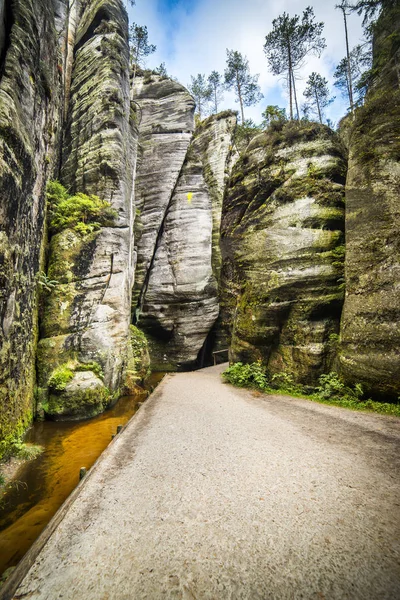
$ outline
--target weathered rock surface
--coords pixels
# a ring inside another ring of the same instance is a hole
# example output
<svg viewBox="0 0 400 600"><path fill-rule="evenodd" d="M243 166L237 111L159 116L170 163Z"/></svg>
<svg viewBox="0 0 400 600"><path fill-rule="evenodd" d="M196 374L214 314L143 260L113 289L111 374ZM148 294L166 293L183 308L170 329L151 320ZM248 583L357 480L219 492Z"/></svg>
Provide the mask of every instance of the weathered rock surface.
<svg viewBox="0 0 400 600"><path fill-rule="evenodd" d="M400 209L399 195L400 187L400 131L399 48L400 10L398 6L384 10L375 29L374 58L373 69L376 79L367 96L365 105L357 111L350 138L349 169L346 188L346 294L341 331L341 370L349 382L361 382L369 393L398 397L400 393L400 245L399 229Z"/></svg>
<svg viewBox="0 0 400 600"><path fill-rule="evenodd" d="M37 275L40 269L44 224L46 179L53 174L56 160L55 146L60 126L61 87L57 65L57 40L54 24L53 3L46 0L22 0L16 3L1 3L0 33L1 57L0 104L0 205L0 455L5 451L10 440L17 435L30 423L34 409L33 393L34 387L34 367L37 330Z"/></svg>
<svg viewBox="0 0 400 600"><path fill-rule="evenodd" d="M130 335L131 291L133 283L133 204L132 191L136 154L136 133L132 124L129 95L128 34L127 19L119 0L98 0L87 5L82 15L76 35L71 93L63 156L62 181L72 193L79 192L94 194L111 203L118 215L114 225L84 236L71 230L64 231L52 238L48 273L59 283L49 296L44 312L39 357L39 387L45 389L53 369L71 359L78 373L80 364L94 363L100 367L104 375L102 401L95 403L89 397L90 386L86 386L84 395L74 379L60 394L60 401L56 404L42 395L45 411L53 417L64 416L75 388L76 400L81 398L80 409L74 407L72 416L89 416L104 409L111 394L117 395L130 354ZM97 373L92 372L92 396L99 396Z"/></svg>
<svg viewBox="0 0 400 600"><path fill-rule="evenodd" d="M343 150L336 135L326 127L315 124L299 125L290 122L280 130L267 132L254 138L241 158L234 167L224 201L221 235L223 262L221 290L222 298L222 325L231 335L230 358L235 361L251 362L262 359L272 373L285 371L304 383L314 383L320 373L327 370L332 360L330 336L338 333L343 299L344 217L344 189L345 165Z"/></svg>
<svg viewBox="0 0 400 600"><path fill-rule="evenodd" d="M186 89L177 82L154 75L136 77L133 89L133 96L136 104L139 133L138 163L135 184L136 214L135 227L135 244L136 256L135 283L133 295L133 307L140 306L142 293L164 219L180 174L192 136L194 128L194 101Z"/></svg>
<svg viewBox="0 0 400 600"><path fill-rule="evenodd" d="M153 369L172 369L194 363L219 313L217 278L219 267L219 253L217 246L225 173L236 117L231 113L223 113L207 120L195 134L168 205L167 212L162 224L148 274L142 292L142 299L138 314L140 327L149 337Z"/></svg>

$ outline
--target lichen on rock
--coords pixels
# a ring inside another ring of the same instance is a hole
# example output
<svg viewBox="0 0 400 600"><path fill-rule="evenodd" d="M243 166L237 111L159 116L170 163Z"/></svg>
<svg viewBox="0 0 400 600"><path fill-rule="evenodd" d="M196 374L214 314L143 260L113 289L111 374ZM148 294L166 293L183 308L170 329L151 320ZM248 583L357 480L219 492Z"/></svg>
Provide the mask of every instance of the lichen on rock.
<svg viewBox="0 0 400 600"><path fill-rule="evenodd" d="M135 170L137 133L131 112L128 49L128 28L127 17L118 0L97 0L84 5L76 33L72 82L62 161L61 179L71 196L50 209L50 231L53 235L50 244L48 276L57 282L54 289L46 296L42 313L38 365L42 405L46 413L64 417L91 416L102 411L119 392L123 382L126 365L130 355L130 320L133 277L133 236L134 202L132 189ZM54 369L68 360L78 361L74 377L62 392L54 394L48 386L40 360L47 360L49 343L53 337L56 342L51 363ZM91 363L99 364L105 377L100 380L96 373L81 375L79 369ZM80 221L78 203L87 217ZM93 218L87 218L91 210Z"/></svg>
<svg viewBox="0 0 400 600"><path fill-rule="evenodd" d="M0 191L2 199L0 213L0 320L0 458L12 441L22 433L30 423L35 412L34 395L34 372L37 335L37 273L41 270L45 216L45 190L47 178L53 175L57 162L57 143L59 138L61 111L61 88L57 64L57 38L54 26L53 3L43 0L21 0L14 3L5 3L1 36L3 47L0 86Z"/></svg>
<svg viewBox="0 0 400 600"><path fill-rule="evenodd" d="M349 172L346 187L346 296L342 321L340 363L342 372L349 383L361 382L367 392L380 396L386 396L396 399L400 396L400 242L398 231L400 215L399 191L400 187L400 96L398 64L400 49L400 10L398 5L387 5L374 27L374 56L372 72L373 82L366 97L365 105L357 110L350 134Z"/></svg>
<svg viewBox="0 0 400 600"><path fill-rule="evenodd" d="M230 360L249 362L262 360L272 373L285 371L302 383L314 383L320 374L328 369L333 359L329 344L329 336L338 332L343 298L343 262L344 224L344 185L346 170L344 151L336 135L326 127L313 123L301 124L277 125L253 139L233 170L224 201L221 237L223 259L222 276L221 325L227 329L231 339Z"/></svg>

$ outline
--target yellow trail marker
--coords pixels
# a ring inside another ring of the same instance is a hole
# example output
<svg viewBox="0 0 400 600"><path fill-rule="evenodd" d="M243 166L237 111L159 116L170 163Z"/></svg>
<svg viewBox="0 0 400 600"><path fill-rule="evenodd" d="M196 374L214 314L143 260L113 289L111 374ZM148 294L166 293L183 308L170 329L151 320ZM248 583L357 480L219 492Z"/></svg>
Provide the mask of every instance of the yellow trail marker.
<svg viewBox="0 0 400 600"><path fill-rule="evenodd" d="M193 193L189 192L187 195L187 199L189 204L191 203L193 197Z"/></svg>

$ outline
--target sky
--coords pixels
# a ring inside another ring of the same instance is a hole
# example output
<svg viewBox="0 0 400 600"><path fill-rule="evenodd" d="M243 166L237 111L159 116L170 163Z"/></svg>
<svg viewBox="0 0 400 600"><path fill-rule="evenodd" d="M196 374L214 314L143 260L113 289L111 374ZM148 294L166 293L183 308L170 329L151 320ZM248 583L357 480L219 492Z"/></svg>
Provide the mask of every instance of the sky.
<svg viewBox="0 0 400 600"><path fill-rule="evenodd" d="M335 124L345 114L347 105L339 90L333 87L333 73L336 66L345 55L345 36L342 12L334 9L339 0L315 0L311 2L304 0L136 0L136 6L129 8L130 21L148 27L149 41L157 46L156 52L147 58L146 67L152 69L164 62L168 73L185 86L190 85L191 77L201 73L207 76L214 70L223 73L226 65L226 49L237 50L248 57L251 73L260 75L259 82L264 97L256 106L245 108L245 118L260 124L262 119L261 114L268 104L288 108L288 100L284 82L270 72L263 48L265 37L272 29L272 20L284 12L301 15L308 5L313 6L317 22L322 20L325 24L323 33L327 46L320 58L313 56L307 57L306 63L299 73L300 78L296 84L300 104L305 100L303 94L308 76L315 70L328 80L336 99L326 110L326 116ZM350 48L361 42L363 35L361 24L362 18L353 12L348 18ZM230 108L239 111L233 92L224 92L224 100L221 104L221 110Z"/></svg>

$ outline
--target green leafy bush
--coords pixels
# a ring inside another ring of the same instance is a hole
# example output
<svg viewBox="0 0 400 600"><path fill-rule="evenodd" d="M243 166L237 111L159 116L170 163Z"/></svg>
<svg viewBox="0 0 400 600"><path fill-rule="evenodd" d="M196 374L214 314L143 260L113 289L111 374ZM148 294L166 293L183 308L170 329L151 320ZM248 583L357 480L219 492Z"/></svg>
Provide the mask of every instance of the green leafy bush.
<svg viewBox="0 0 400 600"><path fill-rule="evenodd" d="M223 374L224 379L228 382L239 387L249 387L258 388L262 390L267 390L269 387L265 369L260 361L248 364L244 364L240 362L232 364Z"/></svg>
<svg viewBox="0 0 400 600"><path fill-rule="evenodd" d="M353 400L359 400L363 395L363 390L361 384L356 384L353 388L346 386L340 376L335 372L330 372L330 373L321 375L319 379L319 385L317 388L317 393L322 399L339 398L349 398Z"/></svg>
<svg viewBox="0 0 400 600"><path fill-rule="evenodd" d="M255 363L245 364L240 362L232 364L223 374L224 380L238 387L257 389L265 393L288 394L305 398L315 401L334 405L355 410L366 410L388 415L400 417L400 397L397 403L381 402L369 399L363 400L364 391L361 384L357 383L353 387L347 386L336 372L321 375L319 379L319 385L316 389L316 393L309 395L304 392L308 389L296 383L291 375L285 372L277 373L269 377L261 361Z"/></svg>
<svg viewBox="0 0 400 600"><path fill-rule="evenodd" d="M270 384L272 389L280 390L281 391L291 393L301 393L303 387L298 384L296 384L292 375L288 373L284 372L280 372L272 375Z"/></svg>
<svg viewBox="0 0 400 600"><path fill-rule="evenodd" d="M86 235L98 229L102 226L111 225L118 214L111 207L110 203L101 199L97 196L93 195L89 196L82 193L78 193L74 195L69 194L62 184L56 181L50 181L47 186L48 214L48 220L50 233L54 234L68 228L73 229L82 235Z"/></svg>

